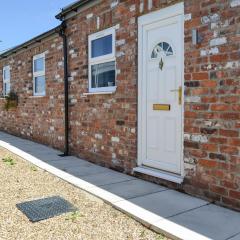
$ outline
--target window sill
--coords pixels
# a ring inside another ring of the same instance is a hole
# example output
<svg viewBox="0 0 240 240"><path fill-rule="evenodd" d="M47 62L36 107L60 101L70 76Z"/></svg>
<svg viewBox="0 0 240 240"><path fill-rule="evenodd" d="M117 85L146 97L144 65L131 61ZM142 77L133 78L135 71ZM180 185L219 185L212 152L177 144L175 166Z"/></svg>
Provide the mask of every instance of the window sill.
<svg viewBox="0 0 240 240"><path fill-rule="evenodd" d="M82 96L86 96L84 97L91 95L108 95L113 94L117 91L107 91L103 92L93 92L83 93Z"/></svg>
<svg viewBox="0 0 240 240"><path fill-rule="evenodd" d="M29 98L43 98L47 96L44 95L38 95L34 96L29 96Z"/></svg>

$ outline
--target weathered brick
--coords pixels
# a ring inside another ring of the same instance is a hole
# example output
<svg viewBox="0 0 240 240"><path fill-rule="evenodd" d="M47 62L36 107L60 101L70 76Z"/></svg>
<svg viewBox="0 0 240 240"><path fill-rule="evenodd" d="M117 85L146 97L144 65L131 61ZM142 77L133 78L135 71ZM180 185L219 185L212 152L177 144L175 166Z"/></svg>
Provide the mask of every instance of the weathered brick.
<svg viewBox="0 0 240 240"><path fill-rule="evenodd" d="M220 129L219 134L219 135L227 137L238 137L239 134L238 131L234 130L228 130Z"/></svg>
<svg viewBox="0 0 240 240"><path fill-rule="evenodd" d="M228 195L228 192L226 188L219 186L215 185L211 185L210 188L211 191L213 192L221 195L224 196Z"/></svg>
<svg viewBox="0 0 240 240"><path fill-rule="evenodd" d="M209 76L208 73L209 72L200 72L198 73L193 73L192 75L192 79L195 80L207 80Z"/></svg>
<svg viewBox="0 0 240 240"><path fill-rule="evenodd" d="M212 160L200 159L199 162L200 166L206 167L209 168L215 168L217 166L217 162Z"/></svg>
<svg viewBox="0 0 240 240"><path fill-rule="evenodd" d="M214 153L210 153L209 156L210 159L215 159L222 160L222 161L226 160L226 156L222 154Z"/></svg>
<svg viewBox="0 0 240 240"><path fill-rule="evenodd" d="M227 43L227 41L226 37L222 37L220 38L216 38L211 40L210 42L210 46L217 46L222 45Z"/></svg>
<svg viewBox="0 0 240 240"><path fill-rule="evenodd" d="M226 111L230 110L230 106L225 104L212 104L211 106L211 110L214 111Z"/></svg>
<svg viewBox="0 0 240 240"><path fill-rule="evenodd" d="M235 146L240 146L240 138L233 138L229 139L229 144Z"/></svg>
<svg viewBox="0 0 240 240"><path fill-rule="evenodd" d="M209 152L216 152L218 150L218 146L217 148L216 144L213 144L205 143L201 145L201 149L202 149Z"/></svg>
<svg viewBox="0 0 240 240"><path fill-rule="evenodd" d="M226 180L222 180L224 181L221 181L221 185L224 187L229 189L229 188L233 189L237 189L238 188L238 184L234 182Z"/></svg>
<svg viewBox="0 0 240 240"><path fill-rule="evenodd" d="M231 190L230 189L229 196L238 200L240 199L240 192L238 191Z"/></svg>
<svg viewBox="0 0 240 240"><path fill-rule="evenodd" d="M237 155L238 153L239 152L237 147L231 146L220 146L220 151L223 153Z"/></svg>

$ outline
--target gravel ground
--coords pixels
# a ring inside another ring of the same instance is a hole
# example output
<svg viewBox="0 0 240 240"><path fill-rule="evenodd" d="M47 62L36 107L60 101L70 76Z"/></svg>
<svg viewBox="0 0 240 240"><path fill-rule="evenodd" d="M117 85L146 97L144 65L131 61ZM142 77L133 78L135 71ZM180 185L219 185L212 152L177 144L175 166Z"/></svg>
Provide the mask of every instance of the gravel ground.
<svg viewBox="0 0 240 240"><path fill-rule="evenodd" d="M141 240L149 239L154 240L167 240L167 238L155 233L129 217L108 205L101 200L42 170L34 166L26 161L4 149L0 147L0 240L54 240L106 240L110 239L117 240ZM79 209L79 214L74 218L70 213L36 223L32 223L16 208L16 204L21 202L55 195L60 195L73 204ZM11 156L14 160L13 165L9 162L5 162L1 160L7 156Z"/></svg>

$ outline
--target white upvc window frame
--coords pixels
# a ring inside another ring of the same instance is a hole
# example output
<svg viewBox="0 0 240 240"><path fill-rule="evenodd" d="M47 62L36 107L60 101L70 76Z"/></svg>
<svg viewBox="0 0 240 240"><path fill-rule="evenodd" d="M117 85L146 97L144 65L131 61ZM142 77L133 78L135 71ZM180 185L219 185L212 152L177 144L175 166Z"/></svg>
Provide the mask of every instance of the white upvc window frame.
<svg viewBox="0 0 240 240"><path fill-rule="evenodd" d="M32 67L33 77L33 96L44 96L46 95L46 83L45 66L45 53L43 53L33 56L33 63ZM41 77L44 76L45 78L45 88L44 88L45 90L42 92L41 93L35 92L35 78L37 77ZM35 67L34 63L35 65L35 60L41 59L42 57L43 59L43 70L41 71L36 71L35 73L34 67Z"/></svg>
<svg viewBox="0 0 240 240"><path fill-rule="evenodd" d="M4 66L3 69L2 75L3 79L3 90L2 88L3 92L3 96L7 96L11 90L11 84L10 86L11 77L11 73L10 69L11 71L9 64L8 66ZM9 71L9 78L5 78L5 71ZM6 89L5 84L9 84L9 92L6 91Z"/></svg>
<svg viewBox="0 0 240 240"><path fill-rule="evenodd" d="M107 29L106 29L88 36L88 71L88 75L89 93L111 92L115 92L116 90L116 54L115 56L116 48L116 27L112 27ZM101 64L109 62L113 62L114 61L115 63L115 86L92 88L92 84L91 80L92 78L91 69L93 65ZM112 35L112 53L97 57L92 57L92 44L91 46L92 41L96 40L103 37L108 36L108 35Z"/></svg>

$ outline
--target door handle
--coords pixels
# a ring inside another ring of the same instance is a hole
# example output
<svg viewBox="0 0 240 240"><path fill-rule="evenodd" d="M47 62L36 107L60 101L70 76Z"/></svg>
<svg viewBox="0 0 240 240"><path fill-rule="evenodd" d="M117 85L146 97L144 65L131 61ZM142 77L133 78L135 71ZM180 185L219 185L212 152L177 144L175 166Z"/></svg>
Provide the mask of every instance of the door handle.
<svg viewBox="0 0 240 240"><path fill-rule="evenodd" d="M173 89L169 91L172 92L178 92L178 101L180 106L182 103L182 86L181 86L177 89Z"/></svg>

